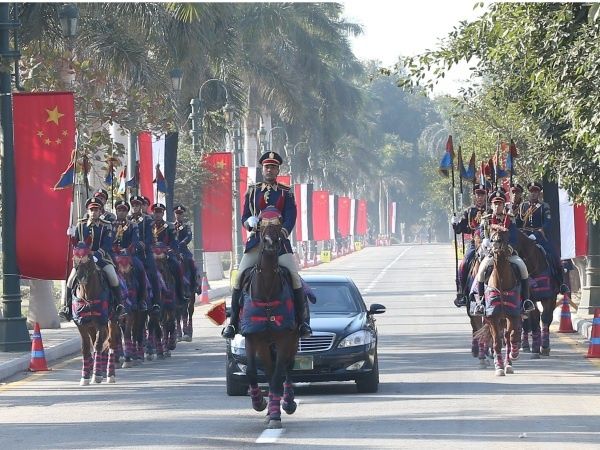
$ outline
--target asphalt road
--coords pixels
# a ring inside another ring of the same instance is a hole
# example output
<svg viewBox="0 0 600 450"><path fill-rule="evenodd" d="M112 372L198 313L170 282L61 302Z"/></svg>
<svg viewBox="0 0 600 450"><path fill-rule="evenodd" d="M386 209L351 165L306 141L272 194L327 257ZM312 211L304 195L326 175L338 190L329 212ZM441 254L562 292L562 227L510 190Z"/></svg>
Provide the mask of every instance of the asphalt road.
<svg viewBox="0 0 600 450"><path fill-rule="evenodd" d="M551 357L532 361L526 353L515 363L515 375L495 377L492 369L481 370L470 352L470 330L464 310L453 307L453 249L448 245L421 245L369 248L310 270L351 276L364 294L367 304L383 303L388 311L377 318L379 333L380 390L375 394L357 394L353 382L333 384L304 384L297 386L298 410L293 416L283 415L284 430L264 430L263 414L252 411L249 397L229 397L225 394L224 345L218 329L198 314L194 343L180 343L172 358L130 369L118 369L116 383L79 387L80 358L70 358L56 364L52 372L38 373L0 387L0 449L131 448L284 448L288 449L475 448L530 448L535 449L598 448L600 444L600 374L598 362L583 358L584 345L575 338L553 334Z"/></svg>

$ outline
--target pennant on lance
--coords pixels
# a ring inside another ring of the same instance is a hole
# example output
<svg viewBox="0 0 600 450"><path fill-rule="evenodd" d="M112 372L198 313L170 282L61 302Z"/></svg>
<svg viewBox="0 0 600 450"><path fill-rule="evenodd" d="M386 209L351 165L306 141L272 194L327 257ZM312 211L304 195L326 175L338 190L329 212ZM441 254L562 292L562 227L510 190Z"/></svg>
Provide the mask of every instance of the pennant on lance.
<svg viewBox="0 0 600 450"><path fill-rule="evenodd" d="M73 184L75 169L73 155L75 147L75 130L74 101L72 93L13 93L15 166L15 186L17 207L16 216L16 240L17 262L20 272L24 276L42 279L64 279L67 269L68 247L69 243L65 231L70 221L70 208L72 197L72 191L63 188ZM34 219L40 217L44 218L44 226L40 226L39 220Z"/></svg>
<svg viewBox="0 0 600 450"><path fill-rule="evenodd" d="M453 167L453 163L455 154L454 153L452 136L450 134L446 144L446 148L439 167L439 171L443 176L447 177L449 176L449 172Z"/></svg>

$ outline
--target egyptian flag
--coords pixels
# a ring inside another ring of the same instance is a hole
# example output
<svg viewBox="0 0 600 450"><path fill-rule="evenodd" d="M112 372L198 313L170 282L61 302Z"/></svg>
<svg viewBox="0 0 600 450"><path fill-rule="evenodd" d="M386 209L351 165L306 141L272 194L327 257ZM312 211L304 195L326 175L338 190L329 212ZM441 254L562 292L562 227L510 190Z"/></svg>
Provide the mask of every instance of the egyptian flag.
<svg viewBox="0 0 600 450"><path fill-rule="evenodd" d="M574 205L567 193L564 189L559 188L558 195L560 223L560 248L561 252L560 259L569 259L587 255L588 229L585 214L585 205Z"/></svg>
<svg viewBox="0 0 600 450"><path fill-rule="evenodd" d="M329 194L329 221L330 235L329 239L336 240L337 222L337 201L338 195Z"/></svg>
<svg viewBox="0 0 600 450"><path fill-rule="evenodd" d="M351 199L347 197L338 197L337 220L337 229L340 231L341 237L345 238L350 235L350 219Z"/></svg>
<svg viewBox="0 0 600 450"><path fill-rule="evenodd" d="M322 190L312 192L312 215L313 237L314 240L319 241L329 240L331 233L329 221L330 216L329 213L329 195L328 191Z"/></svg>
<svg viewBox="0 0 600 450"><path fill-rule="evenodd" d="M202 165L209 174L208 180L202 187L201 219L203 250L207 252L223 252L232 250L233 206L232 165L232 153L228 152L207 153L202 160Z"/></svg>
<svg viewBox="0 0 600 450"><path fill-rule="evenodd" d="M69 242L66 230L70 222L70 211L73 192L69 189L63 189L73 184L75 169L73 158L75 146L75 121L73 92L51 93L13 93L14 158L16 211L7 211L8 214L15 214L16 236L16 258L21 276L47 280L66 279L69 250Z"/></svg>
<svg viewBox="0 0 600 450"><path fill-rule="evenodd" d="M297 219L294 230L297 242L304 242L313 240L312 206L313 194L313 184L311 183L307 184L303 183L294 185L294 189L297 211Z"/></svg>

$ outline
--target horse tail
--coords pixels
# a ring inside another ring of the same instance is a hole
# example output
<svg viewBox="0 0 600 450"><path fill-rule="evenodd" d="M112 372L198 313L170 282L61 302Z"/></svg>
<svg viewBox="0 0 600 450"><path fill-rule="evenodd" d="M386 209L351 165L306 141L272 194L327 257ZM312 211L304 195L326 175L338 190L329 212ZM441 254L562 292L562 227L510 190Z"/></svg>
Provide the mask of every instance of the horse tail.
<svg viewBox="0 0 600 450"><path fill-rule="evenodd" d="M492 340L491 328L489 324L490 323L485 323L480 329L473 334L474 338L486 343L491 344Z"/></svg>

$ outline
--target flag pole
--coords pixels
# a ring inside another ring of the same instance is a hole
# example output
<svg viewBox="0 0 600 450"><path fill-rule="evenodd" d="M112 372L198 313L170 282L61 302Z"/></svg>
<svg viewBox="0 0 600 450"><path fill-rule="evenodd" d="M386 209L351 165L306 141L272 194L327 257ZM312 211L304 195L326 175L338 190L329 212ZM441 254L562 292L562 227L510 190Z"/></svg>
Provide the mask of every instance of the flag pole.
<svg viewBox="0 0 600 450"><path fill-rule="evenodd" d="M457 294L460 292L459 274L458 267L458 249L457 234L453 227L454 233L454 238L455 260L455 279ZM454 167L453 156L453 150L451 150L451 168L452 190L452 200L453 216L456 217L456 203L455 194L456 196L455 185ZM451 136L448 138L451 139Z"/></svg>
<svg viewBox="0 0 600 450"><path fill-rule="evenodd" d="M459 208L461 212L463 209L463 174L464 162L463 158L461 145L459 145L458 154L459 152L459 159L460 167L458 167L459 175L459 187L460 197ZM465 246L464 233L461 233L461 238L462 250L463 256L465 252Z"/></svg>

